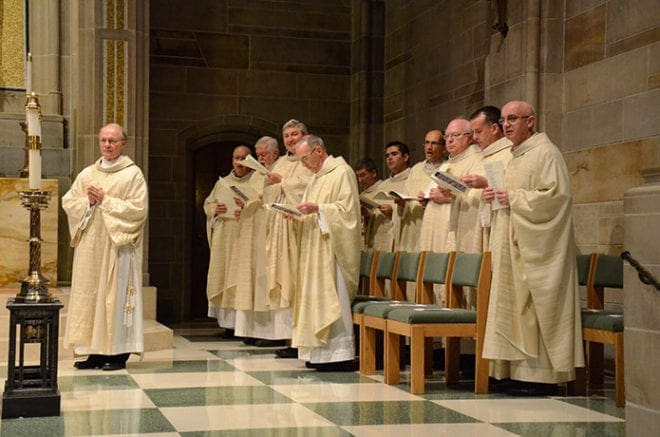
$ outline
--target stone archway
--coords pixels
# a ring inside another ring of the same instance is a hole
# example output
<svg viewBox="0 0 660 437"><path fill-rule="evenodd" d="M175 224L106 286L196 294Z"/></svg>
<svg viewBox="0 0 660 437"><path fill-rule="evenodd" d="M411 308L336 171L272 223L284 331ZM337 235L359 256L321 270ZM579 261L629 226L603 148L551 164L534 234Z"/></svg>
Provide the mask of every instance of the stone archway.
<svg viewBox="0 0 660 437"><path fill-rule="evenodd" d="M152 189L156 214L164 214L168 218L151 217L151 224L163 224L164 228L156 230L152 225L152 255L150 268L153 283L158 286L159 313L167 323L177 323L205 319L206 313L205 281L208 268L208 249L205 231L200 225L205 219L200 205L210 192L217 177L230 169L232 147L239 144L253 145L260 136L267 135L279 138L279 125L252 116L224 116L203 121L179 131L176 136L177 152L172 158L174 167L171 183L160 184L157 193Z"/></svg>

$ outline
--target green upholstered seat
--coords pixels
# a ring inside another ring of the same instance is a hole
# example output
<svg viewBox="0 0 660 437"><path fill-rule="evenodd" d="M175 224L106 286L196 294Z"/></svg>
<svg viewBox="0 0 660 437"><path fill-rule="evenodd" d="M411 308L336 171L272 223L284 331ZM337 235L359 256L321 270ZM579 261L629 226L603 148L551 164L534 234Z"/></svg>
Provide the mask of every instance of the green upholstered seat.
<svg viewBox="0 0 660 437"><path fill-rule="evenodd" d="M380 279L391 279L396 259L396 252L383 252L379 254L376 273L376 277Z"/></svg>
<svg viewBox="0 0 660 437"><path fill-rule="evenodd" d="M366 306L363 310L363 315L368 316L382 318L387 318L388 313L396 309L407 307L423 307L423 305L416 304L411 302L393 301L389 302L384 302L372 303Z"/></svg>
<svg viewBox="0 0 660 437"><path fill-rule="evenodd" d="M352 301L352 313L362 313L365 307L371 304L381 302L391 302L391 299L384 297L378 297L363 295L359 295Z"/></svg>
<svg viewBox="0 0 660 437"><path fill-rule="evenodd" d="M397 280L401 281L414 282L417 280L417 275L421 254L418 252L404 252L400 254L397 276Z"/></svg>
<svg viewBox="0 0 660 437"><path fill-rule="evenodd" d="M423 324L434 323L439 324L446 323L450 324L461 323L476 323L476 312L463 309L450 309L435 305L428 305L421 307L394 308L387 315L388 320L394 320L410 324Z"/></svg>
<svg viewBox="0 0 660 437"><path fill-rule="evenodd" d="M588 285L587 284L590 266L592 255L590 254L588 255L577 255L576 259L577 263L578 280L578 284L582 286Z"/></svg>
<svg viewBox="0 0 660 437"><path fill-rule="evenodd" d="M360 268L359 273L360 277L370 277L371 269L374 257L374 251L363 251L361 253L360 264Z"/></svg>
<svg viewBox="0 0 660 437"><path fill-rule="evenodd" d="M483 255L480 253L457 253L451 280L451 284L455 286L463 286L474 287L478 286L481 263Z"/></svg>
<svg viewBox="0 0 660 437"><path fill-rule="evenodd" d="M595 268L593 283L595 287L623 288L623 261L619 256L611 255L598 255Z"/></svg>
<svg viewBox="0 0 660 437"><path fill-rule="evenodd" d="M447 272L449 257L449 253L445 253L427 252L426 257L425 268L423 276L423 282L438 284L444 284Z"/></svg>
<svg viewBox="0 0 660 437"><path fill-rule="evenodd" d="M611 311L602 310L596 310L582 309L582 327L586 328L602 330L612 332L623 332L624 324L624 318L623 314Z"/></svg>

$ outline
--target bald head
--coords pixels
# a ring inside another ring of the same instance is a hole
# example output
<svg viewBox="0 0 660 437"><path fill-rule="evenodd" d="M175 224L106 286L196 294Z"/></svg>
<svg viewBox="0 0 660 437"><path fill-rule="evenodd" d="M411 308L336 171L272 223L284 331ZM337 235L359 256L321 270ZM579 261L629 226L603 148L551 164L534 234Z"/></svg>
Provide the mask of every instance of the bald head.
<svg viewBox="0 0 660 437"><path fill-rule="evenodd" d="M514 148L522 143L534 134L535 122L535 113L534 109L529 103L522 101L510 101L502 109L502 116L504 133L507 138L511 141Z"/></svg>

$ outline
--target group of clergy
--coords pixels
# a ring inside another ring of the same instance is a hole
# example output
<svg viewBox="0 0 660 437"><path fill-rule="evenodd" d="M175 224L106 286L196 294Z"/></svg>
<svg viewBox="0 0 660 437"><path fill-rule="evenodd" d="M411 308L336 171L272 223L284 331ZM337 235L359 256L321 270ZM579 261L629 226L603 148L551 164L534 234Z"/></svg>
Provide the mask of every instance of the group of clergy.
<svg viewBox="0 0 660 437"><path fill-rule="evenodd" d="M322 371L355 369L350 302L356 292L360 250L458 252L493 252L493 277L484 351L497 388L515 395L551 394L558 384L575 379L575 368L584 366L575 260L576 251L571 214L572 204L569 175L560 150L542 133L535 132L535 109L524 101L511 101L501 109L485 105L466 118L451 119L445 130L431 129L424 137L424 160L411 167L408 146L396 140L385 145L384 156L389 175L381 181L373 159L363 159L352 170L342 158L330 156L321 138L308 134L305 124L293 119L284 124L282 132L287 155L280 157L276 139L264 136L254 145L257 158L264 168L246 166L250 149L241 145L233 151L233 171L217 183L205 202L211 252L207 288L210 315L218 320L219 325L258 345L271 346L290 339L291 346L277 351L278 356L304 359L309 367ZM474 307L474 297L467 292L463 306ZM437 292L436 303L443 304L443 293ZM411 287L407 298L413 300Z"/></svg>

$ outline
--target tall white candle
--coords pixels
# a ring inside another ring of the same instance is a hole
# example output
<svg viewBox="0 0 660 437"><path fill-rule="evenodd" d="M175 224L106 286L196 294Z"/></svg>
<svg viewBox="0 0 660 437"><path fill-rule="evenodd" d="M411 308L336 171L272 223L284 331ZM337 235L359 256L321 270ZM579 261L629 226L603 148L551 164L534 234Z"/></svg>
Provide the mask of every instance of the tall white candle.
<svg viewBox="0 0 660 437"><path fill-rule="evenodd" d="M26 109L26 118L27 124L28 136L37 136L41 137L41 125L39 117L39 113L36 108Z"/></svg>
<svg viewBox="0 0 660 437"><path fill-rule="evenodd" d="M26 76L25 80L26 92L28 94L32 92L32 57L31 53L28 53L27 57L26 68L26 73L25 71Z"/></svg>
<svg viewBox="0 0 660 437"><path fill-rule="evenodd" d="M42 189L41 172L41 157L40 150L30 149L29 152L29 189Z"/></svg>

